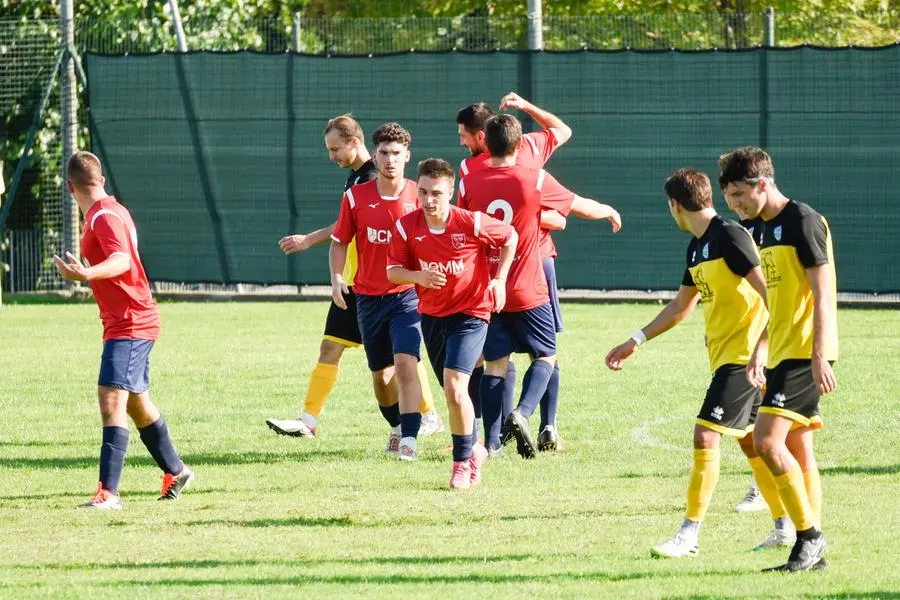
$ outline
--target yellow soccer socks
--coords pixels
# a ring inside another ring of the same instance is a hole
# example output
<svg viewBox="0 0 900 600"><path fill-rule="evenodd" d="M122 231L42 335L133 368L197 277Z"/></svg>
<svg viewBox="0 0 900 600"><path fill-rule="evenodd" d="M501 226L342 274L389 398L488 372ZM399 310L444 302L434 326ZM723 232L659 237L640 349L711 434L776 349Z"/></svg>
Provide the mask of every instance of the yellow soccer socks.
<svg viewBox="0 0 900 600"><path fill-rule="evenodd" d="M693 449L693 466L690 477L687 495L687 508L685 518L690 521L701 522L705 515L710 504L711 498L719 477L720 465L720 453L719 448L713 449Z"/></svg>
<svg viewBox="0 0 900 600"><path fill-rule="evenodd" d="M814 514L810 504L803 475L799 465L795 463L791 470L781 475L774 476L779 495L797 531L805 531L817 525L814 519Z"/></svg>
<svg viewBox="0 0 900 600"><path fill-rule="evenodd" d="M772 518L777 520L786 516L787 512L776 487L775 480L773 476L762 458L757 456L748 460L758 487L771 512Z"/></svg>
<svg viewBox="0 0 900 600"><path fill-rule="evenodd" d="M803 471L803 477L810 507L812 511L813 519L815 527L821 529L822 521L821 510L822 512L822 490L819 469L816 467L808 471Z"/></svg>
<svg viewBox="0 0 900 600"><path fill-rule="evenodd" d="M426 367L424 361L419 361L417 369L422 391L422 399L420 409L420 413L423 415L432 411L434 406L433 396L431 390Z"/></svg>
<svg viewBox="0 0 900 600"><path fill-rule="evenodd" d="M322 363L318 363L311 374L304 403L304 412L316 417L320 414L326 401L333 389L337 379L339 368L337 365Z"/></svg>

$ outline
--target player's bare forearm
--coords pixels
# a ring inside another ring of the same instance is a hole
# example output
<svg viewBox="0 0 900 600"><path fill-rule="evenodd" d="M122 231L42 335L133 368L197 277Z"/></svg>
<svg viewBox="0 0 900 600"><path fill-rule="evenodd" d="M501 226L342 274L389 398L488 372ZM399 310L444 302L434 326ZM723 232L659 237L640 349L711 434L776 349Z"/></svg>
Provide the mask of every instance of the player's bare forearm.
<svg viewBox="0 0 900 600"><path fill-rule="evenodd" d="M618 213L611 206L597 202L592 199L576 196L571 207L571 213L577 217L588 220L596 220L607 219Z"/></svg>
<svg viewBox="0 0 900 600"><path fill-rule="evenodd" d="M416 272L410 270L402 267L391 267L387 269L387 277L390 282L396 285L415 284L417 283L417 279Z"/></svg>
<svg viewBox="0 0 900 600"><path fill-rule="evenodd" d="M761 297L765 305L767 306L767 299L766 282L761 267L757 266L749 271L745 277L753 288Z"/></svg>
<svg viewBox="0 0 900 600"><path fill-rule="evenodd" d="M833 338L834 334L831 330L835 321L833 313L834 302L832 298L832 285L830 272L827 264L807 269L807 275L814 298L813 313L813 358L822 361L826 360L826 341Z"/></svg>
<svg viewBox="0 0 900 600"><path fill-rule="evenodd" d="M512 231L510 238L505 245L501 248L500 259L495 278L496 279L506 280L514 258L518 240L518 237L515 231Z"/></svg>
<svg viewBox="0 0 900 600"><path fill-rule="evenodd" d="M530 102L526 102L522 109L526 113L543 129L552 129L557 139L558 145L561 146L567 142L572 136L572 130L564 121L552 113L535 105Z"/></svg>
<svg viewBox="0 0 900 600"><path fill-rule="evenodd" d="M334 231L336 223L334 223L328 226L312 232L306 235L306 244L307 248L310 248L329 242Z"/></svg>
<svg viewBox="0 0 900 600"><path fill-rule="evenodd" d="M697 288L682 285L674 299L667 304L653 320L642 329L648 341L666 332L676 326L691 314L700 297Z"/></svg>
<svg viewBox="0 0 900 600"><path fill-rule="evenodd" d="M332 239L331 245L329 251L329 265L332 283L334 282L336 274L339 277L342 273L346 262L347 252L347 245L343 244Z"/></svg>
<svg viewBox="0 0 900 600"><path fill-rule="evenodd" d="M102 262L85 270L85 281L108 279L121 275L130 269L131 261L130 257L126 254L115 253Z"/></svg>
<svg viewBox="0 0 900 600"><path fill-rule="evenodd" d="M548 209L542 211L540 225L542 229L553 231L561 231L565 229L567 222L566 218L556 210Z"/></svg>

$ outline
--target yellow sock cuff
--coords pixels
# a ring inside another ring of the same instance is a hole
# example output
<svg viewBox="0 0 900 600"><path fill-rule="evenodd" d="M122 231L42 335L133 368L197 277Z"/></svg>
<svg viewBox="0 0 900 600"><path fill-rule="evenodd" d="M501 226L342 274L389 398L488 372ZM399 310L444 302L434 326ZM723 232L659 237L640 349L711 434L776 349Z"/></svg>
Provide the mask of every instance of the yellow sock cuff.
<svg viewBox="0 0 900 600"><path fill-rule="evenodd" d="M786 516L787 512L781 499L773 476L762 458L757 456L748 460L758 487L770 510L773 519L778 519Z"/></svg>
<svg viewBox="0 0 900 600"><path fill-rule="evenodd" d="M810 505L803 475L799 466L795 464L793 468L786 473L774 476L775 483L781 498L797 530L803 531L815 526L814 514Z"/></svg>
<svg viewBox="0 0 900 600"><path fill-rule="evenodd" d="M339 371L339 366L331 364L318 362L313 371L311 376L319 376L331 379L336 379Z"/></svg>
<svg viewBox="0 0 900 600"><path fill-rule="evenodd" d="M427 370L424 362L420 361L417 366L417 370L420 382L422 393L422 398L420 406L420 413L425 414L433 410L434 403L429 381Z"/></svg>
<svg viewBox="0 0 900 600"><path fill-rule="evenodd" d="M709 461L718 461L720 456L720 452L718 448L710 449L696 449L696 447L693 451L694 461L708 462Z"/></svg>

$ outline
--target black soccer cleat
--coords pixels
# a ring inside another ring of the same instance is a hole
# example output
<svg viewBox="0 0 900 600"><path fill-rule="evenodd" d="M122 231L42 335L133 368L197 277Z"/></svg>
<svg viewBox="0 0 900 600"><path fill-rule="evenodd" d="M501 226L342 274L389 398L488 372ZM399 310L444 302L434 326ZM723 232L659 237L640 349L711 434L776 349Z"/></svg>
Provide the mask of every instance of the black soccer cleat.
<svg viewBox="0 0 900 600"><path fill-rule="evenodd" d="M512 431L509 425L508 417L501 425L500 434L500 440L501 446L504 446L513 440L514 438Z"/></svg>
<svg viewBox="0 0 900 600"><path fill-rule="evenodd" d="M558 435L555 426L551 425L546 425L541 431L538 438L538 449L542 452L556 452L557 450Z"/></svg>
<svg viewBox="0 0 900 600"><path fill-rule="evenodd" d="M785 564L765 569L764 572L799 572L823 568L828 565L824 561L823 556L827 548L827 542L825 537L821 532L815 538L809 539L804 539L799 536L793 547L788 560Z"/></svg>
<svg viewBox="0 0 900 600"><path fill-rule="evenodd" d="M515 408L508 418L506 422L517 442L517 451L519 455L526 459L534 458L536 454L536 446L535 441L530 431L528 420Z"/></svg>
<svg viewBox="0 0 900 600"><path fill-rule="evenodd" d="M181 473L177 476L166 473L163 474L163 481L161 494L158 500L162 501L169 500L177 500L183 490L191 485L195 477L194 471L185 465Z"/></svg>

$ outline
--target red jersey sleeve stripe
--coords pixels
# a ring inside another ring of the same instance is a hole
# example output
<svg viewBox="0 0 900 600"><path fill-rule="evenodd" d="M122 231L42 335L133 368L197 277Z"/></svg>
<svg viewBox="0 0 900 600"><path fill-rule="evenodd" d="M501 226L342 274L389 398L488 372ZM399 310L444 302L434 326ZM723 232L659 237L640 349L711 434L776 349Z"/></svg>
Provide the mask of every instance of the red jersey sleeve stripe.
<svg viewBox="0 0 900 600"><path fill-rule="evenodd" d="M474 233L475 237L478 237L480 232L481 226L481 211L474 213Z"/></svg>
<svg viewBox="0 0 900 600"><path fill-rule="evenodd" d="M405 241L409 240L408 239L407 233L405 231L399 218L396 222L396 227L399 233L403 239Z"/></svg>
<svg viewBox="0 0 900 600"><path fill-rule="evenodd" d="M546 172L542 169L541 169L538 176L536 186L536 188L539 192L542 188Z"/></svg>
<svg viewBox="0 0 900 600"><path fill-rule="evenodd" d="M463 176L467 175L469 174L469 170L466 163L467 159L463 159L460 164L460 170Z"/></svg>
<svg viewBox="0 0 900 600"><path fill-rule="evenodd" d="M349 204L351 208L355 208L355 199L352 192L352 189L347 189L346 194L348 198Z"/></svg>
<svg viewBox="0 0 900 600"><path fill-rule="evenodd" d="M528 143L534 155L539 155L538 150L534 141L531 136L525 135L527 136L524 136L525 141Z"/></svg>
<svg viewBox="0 0 900 600"><path fill-rule="evenodd" d="M106 209L102 209L96 212L91 220L90 229L93 229L95 223L99 217L107 214L116 217L125 227L125 223L121 216L111 210Z"/></svg>

